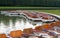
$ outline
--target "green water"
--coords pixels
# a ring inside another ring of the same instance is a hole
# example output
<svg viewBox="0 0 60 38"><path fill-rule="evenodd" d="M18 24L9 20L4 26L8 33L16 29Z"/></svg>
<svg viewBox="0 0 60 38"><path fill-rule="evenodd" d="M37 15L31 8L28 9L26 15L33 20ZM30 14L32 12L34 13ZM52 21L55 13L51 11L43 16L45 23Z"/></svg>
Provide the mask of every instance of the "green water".
<svg viewBox="0 0 60 38"><path fill-rule="evenodd" d="M16 22L17 21L21 21L23 19L25 23L25 19L21 17L13 17L15 16L11 17L3 15L0 14L0 23L3 22L3 24L9 26L9 20L12 20L13 26Z"/></svg>

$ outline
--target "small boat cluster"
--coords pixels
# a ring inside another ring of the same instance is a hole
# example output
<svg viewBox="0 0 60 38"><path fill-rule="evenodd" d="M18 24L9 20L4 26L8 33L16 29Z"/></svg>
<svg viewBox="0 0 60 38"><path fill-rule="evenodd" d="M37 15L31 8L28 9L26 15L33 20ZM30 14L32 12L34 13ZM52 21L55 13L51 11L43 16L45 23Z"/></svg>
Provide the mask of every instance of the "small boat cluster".
<svg viewBox="0 0 60 38"><path fill-rule="evenodd" d="M60 18L57 17L49 14L47 14L40 12L35 12L31 11L19 10L15 10L13 11L1 11L1 14L4 14L6 16L15 16L16 18L16 16L25 18L25 19L34 24L42 22L44 23L48 23L55 22L55 21L60 19Z"/></svg>
<svg viewBox="0 0 60 38"><path fill-rule="evenodd" d="M20 30L12 30L8 35L4 34L5 33L0 34L0 38L60 38L60 21L55 21L57 22L50 23L46 24L48 23L44 24L41 25L43 26L36 26L35 29L30 28L26 28L22 30L24 31ZM18 28L18 27L17 26L17 28Z"/></svg>
<svg viewBox="0 0 60 38"><path fill-rule="evenodd" d="M33 22L37 24L39 22L43 22L42 25L35 26L34 30L33 28L24 28L22 32L22 30L14 30L10 31L10 33L9 34L1 33L0 34L0 38L60 38L60 18L57 17L53 15L41 13L29 11L23 11L20 10L16 11L1 11L1 14L3 14L7 16L16 16L14 15L21 17L25 17L23 18L28 19L29 22ZM29 24L27 27L30 26ZM45 23L44 24L44 22L45 22ZM17 28L18 28L18 27L17 26Z"/></svg>

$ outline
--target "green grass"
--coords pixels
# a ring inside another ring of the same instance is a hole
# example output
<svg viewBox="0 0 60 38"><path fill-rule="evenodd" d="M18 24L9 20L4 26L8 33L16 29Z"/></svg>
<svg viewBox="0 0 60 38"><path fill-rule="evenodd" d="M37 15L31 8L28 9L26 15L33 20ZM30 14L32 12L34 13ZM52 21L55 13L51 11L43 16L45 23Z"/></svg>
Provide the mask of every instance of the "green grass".
<svg viewBox="0 0 60 38"><path fill-rule="evenodd" d="M36 11L43 12L50 13L58 15L60 15L60 10L33 10L31 11Z"/></svg>
<svg viewBox="0 0 60 38"><path fill-rule="evenodd" d="M12 8L12 10L16 9L14 10L18 9L22 9L23 11L23 9L30 10L28 9L32 10L36 10L40 9L41 10L46 9L44 10L49 9L47 10L52 9L60 9L60 7L9 7L5 6L7 7L0 7L0 10L7 10L5 9L9 10L7 9L11 10Z"/></svg>

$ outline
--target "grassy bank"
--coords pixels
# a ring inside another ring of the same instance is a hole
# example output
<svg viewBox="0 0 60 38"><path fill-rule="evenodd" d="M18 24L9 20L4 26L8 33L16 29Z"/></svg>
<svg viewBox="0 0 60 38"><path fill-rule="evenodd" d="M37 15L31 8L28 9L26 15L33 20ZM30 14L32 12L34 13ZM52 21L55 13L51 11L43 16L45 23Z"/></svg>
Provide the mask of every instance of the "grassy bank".
<svg viewBox="0 0 60 38"><path fill-rule="evenodd" d="M58 15L60 15L60 10L33 10L31 11L36 11L43 12L50 13Z"/></svg>
<svg viewBox="0 0 60 38"><path fill-rule="evenodd" d="M0 10L17 10L15 9L20 10L52 10L50 9L55 10L57 9L58 11L60 8L60 7L0 7Z"/></svg>
<svg viewBox="0 0 60 38"><path fill-rule="evenodd" d="M0 7L0 10L28 10L37 11L44 12L51 13L55 14L60 15L60 7L9 7L5 6L7 7Z"/></svg>

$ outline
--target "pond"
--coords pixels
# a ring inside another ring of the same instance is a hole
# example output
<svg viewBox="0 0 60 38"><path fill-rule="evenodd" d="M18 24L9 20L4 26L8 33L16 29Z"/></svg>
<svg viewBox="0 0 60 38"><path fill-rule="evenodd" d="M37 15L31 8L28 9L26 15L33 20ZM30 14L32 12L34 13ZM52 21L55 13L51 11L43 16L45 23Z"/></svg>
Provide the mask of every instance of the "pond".
<svg viewBox="0 0 60 38"><path fill-rule="evenodd" d="M11 32L9 31L16 30L22 30L22 32L24 28L33 28L33 30L35 26L27 20L26 19L22 17L15 16L9 17L11 16L5 16L4 14L0 14L0 33L10 34L9 33ZM4 31L3 32L3 30L4 30Z"/></svg>

